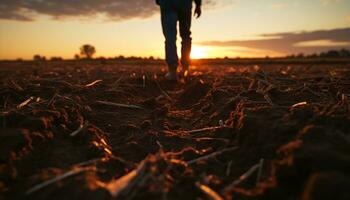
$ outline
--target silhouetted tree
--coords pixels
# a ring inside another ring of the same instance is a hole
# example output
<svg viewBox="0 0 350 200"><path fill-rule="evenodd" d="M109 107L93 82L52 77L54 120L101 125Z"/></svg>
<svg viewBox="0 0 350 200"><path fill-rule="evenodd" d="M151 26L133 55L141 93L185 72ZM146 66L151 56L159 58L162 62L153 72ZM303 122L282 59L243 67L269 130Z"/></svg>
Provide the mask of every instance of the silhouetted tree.
<svg viewBox="0 0 350 200"><path fill-rule="evenodd" d="M96 50L94 46L87 44L86 44L80 47L80 55L81 55L88 59L91 59L96 52Z"/></svg>
<svg viewBox="0 0 350 200"><path fill-rule="evenodd" d="M331 50L327 52L326 53L325 57L336 58L340 57L340 53L338 51L334 50Z"/></svg>
<svg viewBox="0 0 350 200"><path fill-rule="evenodd" d="M315 58L319 57L319 55L315 53L314 54L308 55L307 58Z"/></svg>
<svg viewBox="0 0 350 200"><path fill-rule="evenodd" d="M41 60L41 56L39 55L34 55L33 58L34 61L38 61Z"/></svg>
<svg viewBox="0 0 350 200"><path fill-rule="evenodd" d="M51 57L50 60L53 61L62 61L63 60L62 57Z"/></svg>
<svg viewBox="0 0 350 200"><path fill-rule="evenodd" d="M340 52L340 56L343 57L350 57L350 50L345 49L341 49Z"/></svg>
<svg viewBox="0 0 350 200"><path fill-rule="evenodd" d="M299 53L296 57L297 58L304 58L305 57L303 53Z"/></svg>
<svg viewBox="0 0 350 200"><path fill-rule="evenodd" d="M346 49L342 49L338 50L330 50L325 52L321 52L320 54L313 53L315 54L306 55L306 56L302 54L294 55L289 55L285 57L288 58L322 58L350 58L350 50Z"/></svg>
<svg viewBox="0 0 350 200"><path fill-rule="evenodd" d="M37 54L33 56L33 60L36 61L45 61L46 59L46 57L45 56L41 56L38 54Z"/></svg>
<svg viewBox="0 0 350 200"><path fill-rule="evenodd" d="M80 58L79 54L75 54L74 57L75 60L79 60Z"/></svg>
<svg viewBox="0 0 350 200"><path fill-rule="evenodd" d="M117 59L122 60L126 59L125 58L125 56L121 55L120 54L117 58Z"/></svg>

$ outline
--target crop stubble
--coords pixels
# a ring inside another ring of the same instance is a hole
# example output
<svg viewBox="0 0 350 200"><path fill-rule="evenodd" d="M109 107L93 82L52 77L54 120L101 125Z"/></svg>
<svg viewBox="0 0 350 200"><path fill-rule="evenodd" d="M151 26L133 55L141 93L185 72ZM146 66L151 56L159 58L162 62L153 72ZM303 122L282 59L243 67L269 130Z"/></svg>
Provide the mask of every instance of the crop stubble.
<svg viewBox="0 0 350 200"><path fill-rule="evenodd" d="M340 199L349 197L350 173L350 112L349 108L350 88L350 71L347 66L302 65L220 66L202 64L193 68L192 75L186 83L173 84L163 80L164 69L157 65L116 64L80 62L59 62L55 63L2 63L0 94L0 162L0 197L13 199L27 196L36 199L110 199L114 197L122 199L207 199L296 199Z"/></svg>

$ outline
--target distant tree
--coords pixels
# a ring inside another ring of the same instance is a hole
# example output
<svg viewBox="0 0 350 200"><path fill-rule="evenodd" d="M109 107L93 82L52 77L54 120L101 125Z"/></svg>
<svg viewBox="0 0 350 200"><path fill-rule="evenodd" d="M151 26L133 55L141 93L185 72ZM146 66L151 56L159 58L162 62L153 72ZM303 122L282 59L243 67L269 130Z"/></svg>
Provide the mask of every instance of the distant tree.
<svg viewBox="0 0 350 200"><path fill-rule="evenodd" d="M336 58L340 57L340 53L338 51L334 50L331 50L326 53L326 57L332 58Z"/></svg>
<svg viewBox="0 0 350 200"><path fill-rule="evenodd" d="M325 52L323 52L319 54L319 57L327 57L327 53Z"/></svg>
<svg viewBox="0 0 350 200"><path fill-rule="evenodd" d="M38 54L37 54L33 56L33 60L36 61L45 61L46 59L46 57L45 56L41 56Z"/></svg>
<svg viewBox="0 0 350 200"><path fill-rule="evenodd" d="M350 50L348 49L341 49L341 52L340 50L342 57L346 57L350 58Z"/></svg>
<svg viewBox="0 0 350 200"><path fill-rule="evenodd" d="M154 58L155 57L151 56L147 59L152 60L154 60Z"/></svg>
<svg viewBox="0 0 350 200"><path fill-rule="evenodd" d="M324 52L322 52L318 54L316 53L305 55L301 53L297 55L287 55L286 58L290 58L292 59L297 58L301 59L299 58L350 58L350 50L348 49L341 49L339 50L331 50Z"/></svg>
<svg viewBox="0 0 350 200"><path fill-rule="evenodd" d="M340 51L340 55L341 57L345 57L349 58L350 56L350 51L346 49L341 49Z"/></svg>
<svg viewBox="0 0 350 200"><path fill-rule="evenodd" d="M306 56L302 53L298 53L300 54L296 55L296 58L304 58Z"/></svg>
<svg viewBox="0 0 350 200"><path fill-rule="evenodd" d="M75 54L74 57L75 60L80 60L80 58L79 54Z"/></svg>
<svg viewBox="0 0 350 200"><path fill-rule="evenodd" d="M293 54L289 55L287 55L286 58L293 59L295 58L295 55Z"/></svg>
<svg viewBox="0 0 350 200"><path fill-rule="evenodd" d="M40 61L41 60L41 56L37 54L38 55L34 55L33 58L34 61Z"/></svg>
<svg viewBox="0 0 350 200"><path fill-rule="evenodd" d="M125 58L125 56L121 55L120 54L117 58L117 59L122 60L126 59Z"/></svg>
<svg viewBox="0 0 350 200"><path fill-rule="evenodd" d="M86 44L80 47L80 55L81 55L88 59L91 59L96 52L96 50L94 46L87 44Z"/></svg>
<svg viewBox="0 0 350 200"><path fill-rule="evenodd" d="M309 58L315 58L319 57L319 55L315 53L307 56L305 57Z"/></svg>
<svg viewBox="0 0 350 200"><path fill-rule="evenodd" d="M53 61L62 61L63 60L62 57L51 57L50 60Z"/></svg>

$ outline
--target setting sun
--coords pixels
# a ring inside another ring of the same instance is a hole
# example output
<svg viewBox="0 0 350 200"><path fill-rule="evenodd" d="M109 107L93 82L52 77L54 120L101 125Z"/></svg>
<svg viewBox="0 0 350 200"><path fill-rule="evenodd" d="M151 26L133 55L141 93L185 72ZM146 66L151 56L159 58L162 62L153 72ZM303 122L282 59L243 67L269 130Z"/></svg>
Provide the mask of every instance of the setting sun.
<svg viewBox="0 0 350 200"><path fill-rule="evenodd" d="M193 46L191 52L191 58L194 59L198 59L207 58L209 56L209 52L210 48L209 47L201 46Z"/></svg>

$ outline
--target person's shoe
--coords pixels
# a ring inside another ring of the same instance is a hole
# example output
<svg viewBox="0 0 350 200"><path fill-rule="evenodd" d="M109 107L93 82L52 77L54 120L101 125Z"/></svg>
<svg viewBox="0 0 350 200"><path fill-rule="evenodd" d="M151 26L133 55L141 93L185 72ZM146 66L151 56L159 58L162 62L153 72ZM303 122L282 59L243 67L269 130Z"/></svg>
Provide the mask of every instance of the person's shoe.
<svg viewBox="0 0 350 200"><path fill-rule="evenodd" d="M178 77L178 76L177 72L169 72L165 75L165 79L169 81L177 81Z"/></svg>

